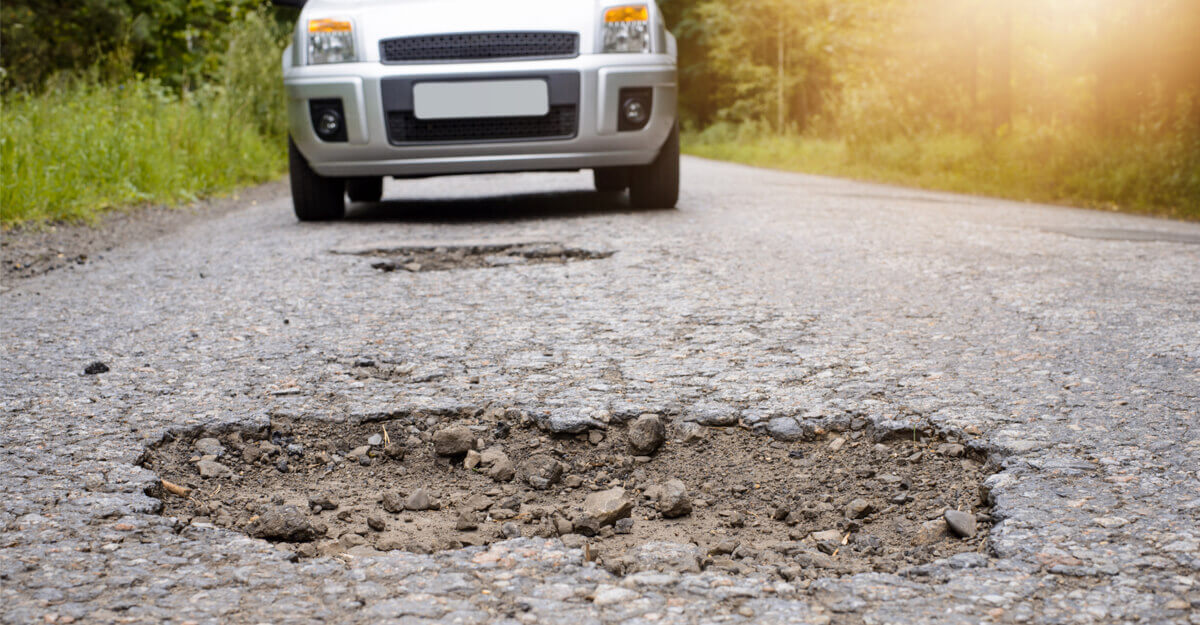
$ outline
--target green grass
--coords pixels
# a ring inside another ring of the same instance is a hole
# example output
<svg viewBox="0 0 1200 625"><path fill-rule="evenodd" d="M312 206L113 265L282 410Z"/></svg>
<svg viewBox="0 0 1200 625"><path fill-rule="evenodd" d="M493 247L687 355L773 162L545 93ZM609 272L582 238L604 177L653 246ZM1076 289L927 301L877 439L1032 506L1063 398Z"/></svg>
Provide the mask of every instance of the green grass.
<svg viewBox="0 0 1200 625"><path fill-rule="evenodd" d="M1200 140L1192 133L1152 137L1095 138L1080 133L1019 130L1004 136L980 136L948 133L870 141L789 136L768 136L758 131L719 124L705 131L685 133L684 150L693 155L766 167L1012 199L1116 210L1200 221Z"/></svg>
<svg viewBox="0 0 1200 625"><path fill-rule="evenodd" d="M258 121L218 87L208 87L186 95L173 94L145 80L116 85L102 85L77 82L37 95L14 94L3 98L0 131L0 223L5 227L33 222L92 220L99 211L147 203L175 205L277 177L284 171L286 156L280 139L265 136Z"/></svg>

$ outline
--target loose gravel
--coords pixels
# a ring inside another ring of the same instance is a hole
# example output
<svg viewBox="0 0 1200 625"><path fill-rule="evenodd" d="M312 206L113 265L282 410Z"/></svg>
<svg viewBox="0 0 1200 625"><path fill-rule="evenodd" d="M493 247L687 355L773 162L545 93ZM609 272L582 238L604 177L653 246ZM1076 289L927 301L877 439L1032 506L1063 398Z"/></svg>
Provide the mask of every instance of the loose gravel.
<svg viewBox="0 0 1200 625"><path fill-rule="evenodd" d="M422 553L493 543L518 536L557 538L576 547L588 543L598 562L617 575L625 571L630 551L657 540L690 544L706 555L696 565L741 573L762 569L785 580L872 571L891 572L964 552L984 553L991 520L980 457L956 443L855 430L843 433L810 433L809 442L768 442L739 428L672 428L672 436L647 456L633 445L640 427L665 421L658 415L642 415L628 427L618 424L576 435L546 435L518 410L492 409L459 414L450 427L434 417L418 414L358 425L274 419L267 430L181 436L154 448L143 464L188 494L161 489L165 514L187 523L234 529L284 543L302 556L376 555L391 549Z"/></svg>

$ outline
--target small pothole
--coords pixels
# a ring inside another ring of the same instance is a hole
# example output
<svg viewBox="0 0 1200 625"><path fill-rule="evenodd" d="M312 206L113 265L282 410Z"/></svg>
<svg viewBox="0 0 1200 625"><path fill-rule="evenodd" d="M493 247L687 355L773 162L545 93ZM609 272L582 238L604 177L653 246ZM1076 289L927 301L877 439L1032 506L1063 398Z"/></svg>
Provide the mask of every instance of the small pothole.
<svg viewBox="0 0 1200 625"><path fill-rule="evenodd" d="M361 424L275 418L267 431L193 432L163 442L148 451L143 464L163 478L164 513L192 524L213 524L277 542L303 557L371 554L395 549L426 553L524 536L559 537L570 546L587 545L587 554L615 572L627 572L628 553L652 540L695 545L695 566L745 573L765 568L789 580L868 571L891 572L963 552L984 552L992 518L982 483L989 469L978 454L958 443L924 437L875 439L870 431L823 433L808 441L783 443L735 428L710 428L664 419L666 439L657 450L633 449L631 441L653 439L655 418L643 417L637 426L619 424L577 435L548 435L517 410L479 410L449 422L417 413ZM947 510L964 511L955 521L975 526L973 536L959 537L944 517Z"/></svg>
<svg viewBox="0 0 1200 625"><path fill-rule="evenodd" d="M402 271L413 272L425 272L504 267L552 263L557 264L609 258L614 254L610 251L599 251L570 247L554 242L521 242L517 243L475 243L451 245L413 245L352 251L351 254L381 259L372 263L372 267L384 272Z"/></svg>

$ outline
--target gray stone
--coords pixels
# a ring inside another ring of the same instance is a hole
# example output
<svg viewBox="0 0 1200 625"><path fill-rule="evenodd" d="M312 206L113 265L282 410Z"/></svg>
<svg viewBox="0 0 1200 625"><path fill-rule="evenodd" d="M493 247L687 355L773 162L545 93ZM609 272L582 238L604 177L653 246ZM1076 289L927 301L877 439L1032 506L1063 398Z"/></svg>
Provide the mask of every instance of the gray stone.
<svg viewBox="0 0 1200 625"><path fill-rule="evenodd" d="M954 457L962 457L965 453L964 445L952 443L944 443L946 444L939 445L937 449L938 453L945 456Z"/></svg>
<svg viewBox="0 0 1200 625"><path fill-rule="evenodd" d="M487 471L488 476L492 479L498 482L504 482L513 481L515 474L515 469L512 462L507 456L503 456L492 464L492 465Z"/></svg>
<svg viewBox="0 0 1200 625"><path fill-rule="evenodd" d="M850 502L847 506L845 514L848 519L860 519L864 518L874 511L875 507L871 502L861 498L856 498Z"/></svg>
<svg viewBox="0 0 1200 625"><path fill-rule="evenodd" d="M629 425L627 434L631 451L636 455L650 455L657 451L665 440L666 428L662 418L655 414L643 414Z"/></svg>
<svg viewBox="0 0 1200 625"><path fill-rule="evenodd" d="M473 449L475 444L475 437L473 433L467 426L455 425L437 431L433 436L434 453L443 456L452 456L464 454Z"/></svg>
<svg viewBox="0 0 1200 625"><path fill-rule="evenodd" d="M685 444L694 444L704 439L704 432L703 427L694 422L688 421L678 421L673 427L676 436Z"/></svg>
<svg viewBox="0 0 1200 625"><path fill-rule="evenodd" d="M233 473L229 468L214 460L206 459L202 459L195 465L202 478L222 478L231 476Z"/></svg>
<svg viewBox="0 0 1200 625"><path fill-rule="evenodd" d="M788 441L795 441L804 438L804 431L800 426L796 419L792 417L776 417L769 420L766 427L768 433L777 440Z"/></svg>
<svg viewBox="0 0 1200 625"><path fill-rule="evenodd" d="M594 520L601 526L611 525L619 519L628 517L633 507L633 502L627 495L624 488L619 487L593 493L585 499L582 509L582 518Z"/></svg>
<svg viewBox="0 0 1200 625"><path fill-rule="evenodd" d="M423 511L432 508L432 501L427 491L423 488L418 488L405 500L404 509L410 511Z"/></svg>
<svg viewBox="0 0 1200 625"><path fill-rule="evenodd" d="M557 483L561 478L563 471L563 465L552 457L544 454L535 454L520 464L520 474L523 481L533 488L540 490L545 490Z"/></svg>
<svg viewBox="0 0 1200 625"><path fill-rule="evenodd" d="M664 518L675 518L687 515L692 512L692 504L685 485L681 480L671 479L659 486L656 492L656 507Z"/></svg>
<svg viewBox="0 0 1200 625"><path fill-rule="evenodd" d="M479 516L475 511L469 510L461 510L458 515L456 520L455 529L459 531L472 531L477 529L479 525Z"/></svg>
<svg viewBox="0 0 1200 625"><path fill-rule="evenodd" d="M404 511L406 498L401 493L393 491L387 491L382 494L381 503L382 507L389 513L398 513Z"/></svg>
<svg viewBox="0 0 1200 625"><path fill-rule="evenodd" d="M330 494L326 492L320 492L309 495L307 500L310 507L322 510L335 510L338 506L336 499Z"/></svg>
<svg viewBox="0 0 1200 625"><path fill-rule="evenodd" d="M951 509L947 509L944 513L944 520L951 531L957 536L961 538L971 538L976 534L977 528L976 520L974 515L970 513Z"/></svg>
<svg viewBox="0 0 1200 625"><path fill-rule="evenodd" d="M219 458L224 456L226 452L225 448L218 439L209 437L198 439L194 445L195 450L202 455L210 455Z"/></svg>
<svg viewBox="0 0 1200 625"><path fill-rule="evenodd" d="M383 450L385 455L390 459L399 461L404 459L406 452L404 445L398 442L393 442L386 445Z"/></svg>
<svg viewBox="0 0 1200 625"><path fill-rule="evenodd" d="M270 506L259 514L257 519L253 519L246 532L253 537L276 541L293 542L305 542L313 540L317 533L315 528L304 513L294 506L287 505L283 506Z"/></svg>
<svg viewBox="0 0 1200 625"><path fill-rule="evenodd" d="M381 532L386 530L387 525L385 517L377 513L368 514L367 520L367 524L370 529L374 531Z"/></svg>

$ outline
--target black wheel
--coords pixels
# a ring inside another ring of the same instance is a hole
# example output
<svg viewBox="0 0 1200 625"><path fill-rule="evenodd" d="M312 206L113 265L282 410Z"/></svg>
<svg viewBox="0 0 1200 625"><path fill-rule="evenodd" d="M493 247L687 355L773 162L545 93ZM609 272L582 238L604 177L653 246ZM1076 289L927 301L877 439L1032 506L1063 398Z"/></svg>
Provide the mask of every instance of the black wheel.
<svg viewBox="0 0 1200 625"><path fill-rule="evenodd" d="M353 202L379 202L382 197L383 183L383 177L370 177L366 178L352 178L346 180L346 190L350 200Z"/></svg>
<svg viewBox="0 0 1200 625"><path fill-rule="evenodd" d="M620 167L610 167L606 168L597 168L593 169L594 184L597 191L604 192L620 192L625 190L629 185L629 172L628 168Z"/></svg>
<svg viewBox="0 0 1200 625"><path fill-rule="evenodd" d="M637 208L674 208L678 200L680 168L680 151L678 126L674 126L656 159L649 165L631 168L629 177L630 199L631 205Z"/></svg>
<svg viewBox="0 0 1200 625"><path fill-rule="evenodd" d="M289 136L289 176L295 214L300 221L325 221L341 219L346 211L344 198L345 184L341 178L324 177L314 172Z"/></svg>

